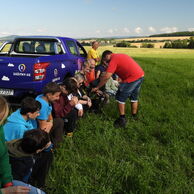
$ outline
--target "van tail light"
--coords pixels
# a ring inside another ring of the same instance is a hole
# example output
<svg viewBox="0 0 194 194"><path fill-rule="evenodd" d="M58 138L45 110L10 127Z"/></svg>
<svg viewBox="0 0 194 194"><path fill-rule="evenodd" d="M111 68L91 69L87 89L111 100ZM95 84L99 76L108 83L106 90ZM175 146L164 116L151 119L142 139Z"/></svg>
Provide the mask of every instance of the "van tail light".
<svg viewBox="0 0 194 194"><path fill-rule="evenodd" d="M36 81L40 81L45 79L46 75L46 68L51 64L47 62L41 62L43 63L38 63L34 64L34 80Z"/></svg>

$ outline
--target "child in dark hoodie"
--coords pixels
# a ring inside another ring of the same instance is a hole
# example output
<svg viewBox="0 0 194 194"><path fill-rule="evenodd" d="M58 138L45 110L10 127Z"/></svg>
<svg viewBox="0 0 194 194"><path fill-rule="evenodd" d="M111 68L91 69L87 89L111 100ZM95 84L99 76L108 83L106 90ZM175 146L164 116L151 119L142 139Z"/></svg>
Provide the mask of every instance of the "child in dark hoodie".
<svg viewBox="0 0 194 194"><path fill-rule="evenodd" d="M7 144L10 160L10 164L11 164L13 179L18 180L28 183L28 179L34 164L33 156L50 146L51 142L50 141L49 134L42 130L38 129L31 129L33 130L26 131L24 134L23 138L19 139L11 140L13 141L6 142Z"/></svg>

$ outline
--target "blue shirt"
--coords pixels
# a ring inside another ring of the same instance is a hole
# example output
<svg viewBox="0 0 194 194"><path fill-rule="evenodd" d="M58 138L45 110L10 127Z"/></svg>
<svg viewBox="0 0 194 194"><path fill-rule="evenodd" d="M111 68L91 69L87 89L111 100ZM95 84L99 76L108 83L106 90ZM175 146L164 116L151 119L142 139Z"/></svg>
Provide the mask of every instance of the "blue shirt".
<svg viewBox="0 0 194 194"><path fill-rule="evenodd" d="M103 66L105 65L99 64L101 65L97 65L95 68L95 71L100 71L100 73L105 72L107 68L108 67Z"/></svg>
<svg viewBox="0 0 194 194"><path fill-rule="evenodd" d="M52 108L51 104L50 104L41 97L43 97L42 93L40 96L39 94L36 98L36 100L40 102L41 104L40 114L37 118L37 119L42 120L48 120L49 116L51 113L52 112Z"/></svg>
<svg viewBox="0 0 194 194"><path fill-rule="evenodd" d="M7 121L3 127L4 129L5 140L8 141L14 140L15 139L22 138L24 134L24 132L28 130L35 129L37 128L37 124L36 120L33 119L25 120L23 116L21 115L20 110L21 109L18 109L10 115L7 119Z"/></svg>

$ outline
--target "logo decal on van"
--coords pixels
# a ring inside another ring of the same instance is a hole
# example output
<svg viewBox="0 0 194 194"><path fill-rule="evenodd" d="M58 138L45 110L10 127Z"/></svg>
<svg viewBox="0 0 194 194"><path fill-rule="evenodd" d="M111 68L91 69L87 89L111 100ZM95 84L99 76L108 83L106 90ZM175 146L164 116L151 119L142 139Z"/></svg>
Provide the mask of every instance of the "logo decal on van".
<svg viewBox="0 0 194 194"><path fill-rule="evenodd" d="M14 67L14 64L10 63L9 62L8 67Z"/></svg>
<svg viewBox="0 0 194 194"><path fill-rule="evenodd" d="M65 64L62 63L61 66L61 68L65 68Z"/></svg>
<svg viewBox="0 0 194 194"><path fill-rule="evenodd" d="M20 72L24 72L26 68L25 64L20 64L18 67L18 69Z"/></svg>
<svg viewBox="0 0 194 194"><path fill-rule="evenodd" d="M10 81L9 77L3 76L2 79L2 81Z"/></svg>

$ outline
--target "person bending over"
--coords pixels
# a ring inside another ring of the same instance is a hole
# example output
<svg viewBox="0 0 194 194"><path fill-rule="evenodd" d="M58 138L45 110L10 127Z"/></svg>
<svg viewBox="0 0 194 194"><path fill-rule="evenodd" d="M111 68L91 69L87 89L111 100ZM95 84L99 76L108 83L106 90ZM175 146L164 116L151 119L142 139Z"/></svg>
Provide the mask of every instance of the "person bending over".
<svg viewBox="0 0 194 194"><path fill-rule="evenodd" d="M105 62L108 63L108 67L105 74L101 79L99 84L92 90L94 92L98 91L101 87L105 85L105 84L114 73L115 73L120 77L122 81L119 86L118 90L116 94L116 99L118 103L118 108L120 116L119 118L115 120L114 125L116 127L125 127L127 121L125 115L125 103L128 97L131 101L131 109L132 117L136 119L137 118L138 106L138 96L140 91L141 85L144 79L144 72L142 69L132 58L125 54L115 54L110 51L106 50L103 54Z"/></svg>

